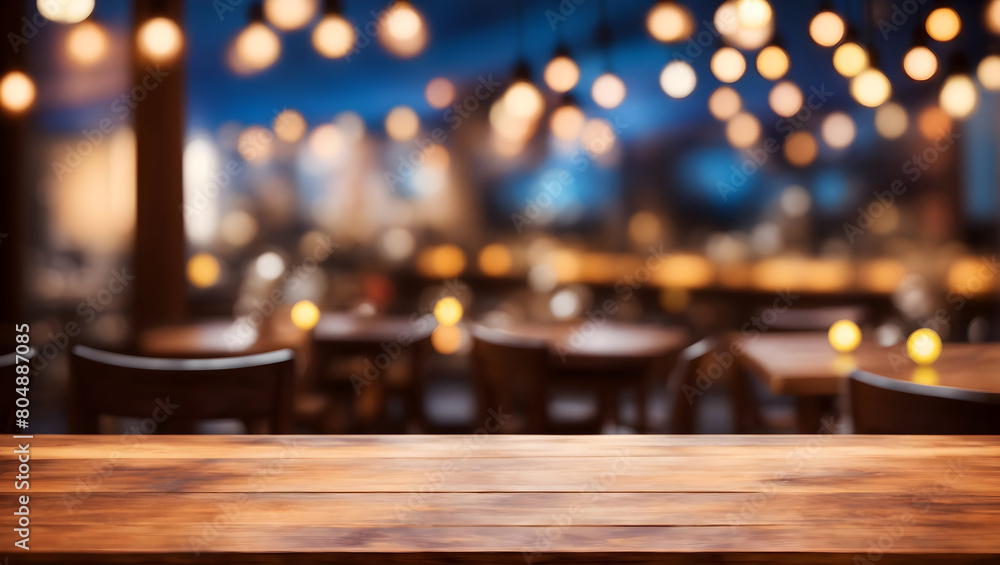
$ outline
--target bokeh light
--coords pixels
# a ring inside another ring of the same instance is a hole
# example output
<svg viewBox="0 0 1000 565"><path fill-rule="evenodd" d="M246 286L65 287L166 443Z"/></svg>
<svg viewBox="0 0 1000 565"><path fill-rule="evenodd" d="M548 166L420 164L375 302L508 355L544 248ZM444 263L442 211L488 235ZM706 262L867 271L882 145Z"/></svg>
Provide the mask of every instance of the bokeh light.
<svg viewBox="0 0 1000 565"><path fill-rule="evenodd" d="M440 325L452 326L458 323L462 319L464 312L462 304L454 297L448 297L442 298L436 302L433 311L434 316Z"/></svg>
<svg viewBox="0 0 1000 565"><path fill-rule="evenodd" d="M318 0L264 0L263 11L265 18L273 25L282 31L294 31L307 25L315 15L318 7Z"/></svg>
<svg viewBox="0 0 1000 565"><path fill-rule="evenodd" d="M48 20L59 23L68 24L78 23L86 19L93 12L95 5L95 0L37 0L36 5L39 13Z"/></svg>
<svg viewBox="0 0 1000 565"><path fill-rule="evenodd" d="M414 110L407 106L397 106L388 113L385 120L385 128L387 133L391 139L402 142L411 140L416 137L420 126L419 118Z"/></svg>
<svg viewBox="0 0 1000 565"><path fill-rule="evenodd" d="M911 333L906 342L906 350L908 355L913 361L919 365L931 365L939 358L942 350L942 342L940 336L933 330L929 328L921 328Z"/></svg>
<svg viewBox="0 0 1000 565"><path fill-rule="evenodd" d="M761 132L760 122L751 114L747 112L740 112L726 123L726 135L727 139L732 146L738 148L748 148L752 146L759 140Z"/></svg>
<svg viewBox="0 0 1000 565"><path fill-rule="evenodd" d="M102 26L92 21L84 21L74 26L68 33L66 37L66 52L71 61L82 66L91 66L103 60L109 51L109 42L108 35Z"/></svg>
<svg viewBox="0 0 1000 565"><path fill-rule="evenodd" d="M591 92L594 101L600 106L606 109L612 109L620 105L625 98L626 94L626 87L623 81L617 76L611 73L604 73L597 78L592 85Z"/></svg>
<svg viewBox="0 0 1000 565"><path fill-rule="evenodd" d="M694 21L690 12L684 7L670 0L661 0L654 5L648 14L646 20L647 29L652 36L659 41L668 43L686 40L694 30Z"/></svg>
<svg viewBox="0 0 1000 565"><path fill-rule="evenodd" d="M810 35L817 44L824 47L831 47L839 43L845 33L845 25L843 19L833 12L829 11L822 11L812 18L810 23L809 30Z"/></svg>
<svg viewBox="0 0 1000 565"><path fill-rule="evenodd" d="M785 140L784 149L784 154L789 163L797 167L804 167L809 165L815 160L818 150L818 145L813 135L805 131L798 131L790 136Z"/></svg>
<svg viewBox="0 0 1000 565"><path fill-rule="evenodd" d="M716 51L711 60L710 65L713 75L720 81L726 83L733 83L740 79L744 74L746 67L746 61L743 55L736 49L729 47L722 47Z"/></svg>
<svg viewBox="0 0 1000 565"><path fill-rule="evenodd" d="M980 63L977 68L977 77L985 89L995 91L1000 90L1000 55L993 54L985 57Z"/></svg>
<svg viewBox="0 0 1000 565"><path fill-rule="evenodd" d="M878 107L890 98L892 93L891 84L884 74L875 68L870 68L863 71L852 79L850 85L850 90L853 97L861 104L868 107Z"/></svg>
<svg viewBox="0 0 1000 565"><path fill-rule="evenodd" d="M660 83L661 87L666 94L671 97L680 99L686 97L692 93L695 88L697 83L697 79L695 71L687 62L678 60L668 63L663 69L660 76Z"/></svg>
<svg viewBox="0 0 1000 565"><path fill-rule="evenodd" d="M566 104L558 107L553 113L550 119L550 126L553 134L559 139L566 141L571 141L577 138L581 133L586 120L584 113L577 106L570 104Z"/></svg>
<svg viewBox="0 0 1000 565"><path fill-rule="evenodd" d="M188 260L187 267L187 276L192 285L198 288L207 288L216 284L220 278L221 268L219 262L214 256L208 253L199 253L194 255Z"/></svg>
<svg viewBox="0 0 1000 565"><path fill-rule="evenodd" d="M941 89L939 101L941 107L950 117L958 119L965 119L975 110L978 100L977 87L971 78L964 74L953 74L946 79Z"/></svg>
<svg viewBox="0 0 1000 565"><path fill-rule="evenodd" d="M507 275L512 267L512 257L509 249L505 245L498 243L493 243L483 247L480 251L478 258L478 265L480 270L486 275L496 277Z"/></svg>
<svg viewBox="0 0 1000 565"><path fill-rule="evenodd" d="M164 62L172 60L179 54L183 47L183 36L181 30L173 20L163 17L154 17L143 23L136 33L138 49L144 56L153 61Z"/></svg>
<svg viewBox="0 0 1000 565"><path fill-rule="evenodd" d="M13 114L17 114L25 111L33 105L36 95L36 89L34 83L31 78L24 73L19 71L10 71L0 79L0 103L6 111Z"/></svg>
<svg viewBox="0 0 1000 565"><path fill-rule="evenodd" d="M742 101L740 96L733 88L726 86L721 86L713 92L709 99L708 104L710 112L715 118L721 121L727 121L736 115L742 109Z"/></svg>
<svg viewBox="0 0 1000 565"><path fill-rule="evenodd" d="M868 56L866 51L862 47L855 43L845 43L836 49L833 56L833 64L838 73L845 77L850 78L854 77L868 67Z"/></svg>
<svg viewBox="0 0 1000 565"><path fill-rule="evenodd" d="M854 120L849 116L842 112L835 112L826 117L823 122L821 128L821 134L825 143L832 148L837 149L842 149L848 147L854 140L856 133L856 126Z"/></svg>
<svg viewBox="0 0 1000 565"><path fill-rule="evenodd" d="M260 22L253 22L243 29L237 37L234 46L235 54L241 69L251 72L262 71L275 63L281 54L281 43L279 37L267 26Z"/></svg>
<svg viewBox="0 0 1000 565"><path fill-rule="evenodd" d="M275 117L272 124L272 129L277 137L282 140L291 143L299 141L306 132L307 125L303 116L297 111L293 109L285 109L278 113Z"/></svg>
<svg viewBox="0 0 1000 565"><path fill-rule="evenodd" d="M862 337L861 330L854 321L846 320L840 320L831 325L828 332L828 339L830 344L837 352L844 353L850 353L857 349L861 342Z"/></svg>
<svg viewBox="0 0 1000 565"><path fill-rule="evenodd" d="M437 109L442 109L447 107L453 103L455 96L455 88L451 81L442 77L438 77L429 81L425 89L425 98L430 106Z"/></svg>
<svg viewBox="0 0 1000 565"><path fill-rule="evenodd" d="M908 76L914 80L921 81L927 80L933 76L937 70L938 65L936 55L928 48L924 46L915 46L908 51L904 57L903 64L904 70Z"/></svg>
<svg viewBox="0 0 1000 565"><path fill-rule="evenodd" d="M561 55L553 58L545 67L543 78L548 87L554 91L562 93L573 89L579 81L580 75L579 67L569 56Z"/></svg>
<svg viewBox="0 0 1000 565"><path fill-rule="evenodd" d="M896 139L903 135L908 128L909 119L906 110L901 105L891 102L881 106L876 110L875 117L875 126L877 131L883 138L890 139Z"/></svg>
<svg viewBox="0 0 1000 565"><path fill-rule="evenodd" d="M314 328L320 320L320 311L314 303L308 300L302 300L295 303L292 307L290 313L290 317L294 325L301 330L308 331Z"/></svg>
<svg viewBox="0 0 1000 565"><path fill-rule="evenodd" d="M771 80L777 80L783 77L788 71L790 64L788 55L780 46L772 45L761 50L758 55L756 61L756 66L760 75L766 79Z"/></svg>
<svg viewBox="0 0 1000 565"><path fill-rule="evenodd" d="M957 36L961 29L961 21L957 13L954 9L947 7L941 7L935 9L929 14L925 23L925 28L929 36L936 41L944 42L952 40Z"/></svg>
<svg viewBox="0 0 1000 565"><path fill-rule="evenodd" d="M792 81L783 81L774 85L771 90L768 97L768 102L772 110L778 115L786 118L795 115L802 107L804 99L801 91Z"/></svg>
<svg viewBox="0 0 1000 565"><path fill-rule="evenodd" d="M356 39L356 34L352 26L342 16L331 14L323 17L313 30L311 38L315 50L325 57L333 59L343 57L349 53L354 47Z"/></svg>

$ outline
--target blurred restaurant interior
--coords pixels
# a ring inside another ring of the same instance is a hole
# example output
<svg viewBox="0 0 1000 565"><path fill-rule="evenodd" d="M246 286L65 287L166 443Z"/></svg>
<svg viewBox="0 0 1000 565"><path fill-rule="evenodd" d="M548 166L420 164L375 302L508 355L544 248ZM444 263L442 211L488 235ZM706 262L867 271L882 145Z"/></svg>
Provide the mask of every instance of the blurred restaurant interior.
<svg viewBox="0 0 1000 565"><path fill-rule="evenodd" d="M132 391L101 366L147 367L132 358L205 359L292 350L292 376L266 390L278 413L269 430L306 433L520 432L573 433L814 433L832 417L836 431L852 431L843 386L847 376L870 372L921 386L1000 394L1000 351L988 345L1000 339L998 156L1000 152L1000 0L614 0L526 0L495 2L432 0L4 0L0 99L4 145L0 213L0 355L14 350L19 324L30 325L33 432L134 431L158 395L115 412L112 401ZM262 431L257 412L226 409L258 402L248 390L230 394L224 381L194 379L172 392L206 420L156 422L155 432L237 433ZM817 359L830 378L799 386L773 368Z"/></svg>

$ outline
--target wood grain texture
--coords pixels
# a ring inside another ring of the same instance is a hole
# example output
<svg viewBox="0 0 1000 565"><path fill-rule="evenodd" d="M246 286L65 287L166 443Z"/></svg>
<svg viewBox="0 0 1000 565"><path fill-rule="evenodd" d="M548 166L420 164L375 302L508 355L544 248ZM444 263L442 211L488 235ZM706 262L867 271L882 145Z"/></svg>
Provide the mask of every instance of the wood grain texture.
<svg viewBox="0 0 1000 565"><path fill-rule="evenodd" d="M742 366L755 374L776 394L805 395L837 395L850 372L855 368L879 375L904 380L932 381L934 385L1000 393L1000 343L945 343L941 356L932 366L933 371L916 372L917 366L907 357L904 344L884 349L873 342L865 342L852 354L839 355L829 344L825 332L764 334L753 338L735 338L744 348L743 354L736 357Z"/></svg>
<svg viewBox="0 0 1000 565"><path fill-rule="evenodd" d="M1000 437L994 436L488 436L39 436L31 440L31 491L14 490L15 460L9 438L0 455L0 500L5 508L14 508L17 495L31 495L31 551L16 555L13 562L280 563L358 562L453 563L852 563L855 555L869 560L870 545L886 535L878 563L995 563L1000 557ZM0 542L12 547L14 533L5 527Z"/></svg>

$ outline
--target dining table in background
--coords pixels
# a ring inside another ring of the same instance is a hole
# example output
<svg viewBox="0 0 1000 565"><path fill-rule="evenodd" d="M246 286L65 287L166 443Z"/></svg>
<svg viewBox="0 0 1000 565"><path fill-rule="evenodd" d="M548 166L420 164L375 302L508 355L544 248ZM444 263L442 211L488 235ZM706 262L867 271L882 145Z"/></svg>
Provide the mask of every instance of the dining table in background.
<svg viewBox="0 0 1000 565"><path fill-rule="evenodd" d="M787 332L780 333L733 337L729 342L729 349L742 369L755 375L773 394L794 396L797 404L796 425L800 433L814 433L821 427L821 419L833 411L835 398L841 394L847 377L854 368L883 376L930 385L1000 393L1000 343L945 343L940 357L932 366L920 367L907 357L904 343L885 348L873 342L863 341L856 351L846 354L836 352L829 343L826 332Z"/></svg>
<svg viewBox="0 0 1000 565"><path fill-rule="evenodd" d="M880 565L997 563L1000 548L1000 436L692 435L533 436L489 434L474 436L153 436L125 445L120 436L39 435L29 440L31 493L4 479L0 488L3 508L18 509L18 495L30 495L30 552L11 548L18 535L13 527L3 528L0 539L15 563L543 563L807 563L811 565L876 562ZM19 463L10 438L0 454L4 478L12 478Z"/></svg>

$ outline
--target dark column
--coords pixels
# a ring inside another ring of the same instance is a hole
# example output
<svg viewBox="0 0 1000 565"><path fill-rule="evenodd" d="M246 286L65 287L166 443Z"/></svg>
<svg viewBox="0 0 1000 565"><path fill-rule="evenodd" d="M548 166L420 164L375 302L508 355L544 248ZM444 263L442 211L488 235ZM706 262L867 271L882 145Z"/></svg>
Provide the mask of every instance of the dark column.
<svg viewBox="0 0 1000 565"><path fill-rule="evenodd" d="M183 195L182 166L184 115L184 53L164 64L147 60L138 49L133 49L134 85L143 89L143 80L152 73L163 78L154 88L146 89L146 98L137 104L134 115L137 144L137 200L136 235L133 261L135 270L134 327L136 331L162 324L183 321L189 312L185 273L185 241L182 208ZM133 0L135 30L152 17L161 16L174 20L182 30L182 2Z"/></svg>

